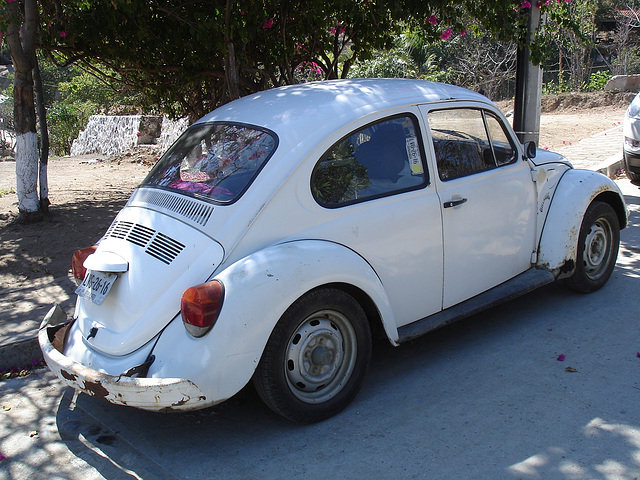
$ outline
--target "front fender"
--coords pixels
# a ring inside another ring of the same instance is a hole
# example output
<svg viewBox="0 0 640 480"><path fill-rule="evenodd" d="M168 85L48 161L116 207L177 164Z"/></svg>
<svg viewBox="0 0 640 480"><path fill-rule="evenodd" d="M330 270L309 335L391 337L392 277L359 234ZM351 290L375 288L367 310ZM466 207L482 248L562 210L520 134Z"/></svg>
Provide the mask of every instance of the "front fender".
<svg viewBox="0 0 640 480"><path fill-rule="evenodd" d="M620 227L625 228L627 220L627 211L623 196L617 185L609 178L597 172L577 169L571 169L564 174L555 190L547 216L545 220L539 244L536 267L551 271L558 278L571 276L575 269L575 264L577 256L578 238L583 217L589 205L596 199L610 204L616 212L620 221Z"/></svg>
<svg viewBox="0 0 640 480"><path fill-rule="evenodd" d="M307 292L322 285L339 283L351 285L361 290L370 297L378 309L388 336L393 343L397 343L398 335L393 314L383 286L372 268L364 259L348 248L332 242L315 240L302 240L272 246L246 257L213 276L224 284L225 296L219 317L211 331L203 337L195 338L187 333L179 316L174 319L162 334L153 352L156 359L149 371L149 377L187 378L196 384L205 393L208 403L217 403L231 397L246 385L253 375L274 326L290 305Z"/></svg>

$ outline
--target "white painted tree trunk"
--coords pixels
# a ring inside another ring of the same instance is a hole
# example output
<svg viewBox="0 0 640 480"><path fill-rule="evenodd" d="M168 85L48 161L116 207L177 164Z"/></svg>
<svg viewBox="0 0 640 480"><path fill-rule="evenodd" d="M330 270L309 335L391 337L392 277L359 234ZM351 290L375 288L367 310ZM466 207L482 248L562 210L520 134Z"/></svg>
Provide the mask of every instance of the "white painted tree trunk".
<svg viewBox="0 0 640 480"><path fill-rule="evenodd" d="M16 175L17 183L16 187L18 198L18 208L21 213L30 213L39 211L38 180L38 175L39 167L38 162L39 158L37 136L36 132L29 132L16 135Z"/></svg>

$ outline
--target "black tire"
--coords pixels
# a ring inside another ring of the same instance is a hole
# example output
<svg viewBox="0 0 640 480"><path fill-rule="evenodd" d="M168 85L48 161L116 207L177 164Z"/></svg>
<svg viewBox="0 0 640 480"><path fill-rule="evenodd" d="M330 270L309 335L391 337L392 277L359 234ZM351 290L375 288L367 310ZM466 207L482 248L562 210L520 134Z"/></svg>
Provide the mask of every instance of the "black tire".
<svg viewBox="0 0 640 480"><path fill-rule="evenodd" d="M611 206L603 202L593 201L584 215L579 235L577 252L576 269L573 275L565 280L565 284L572 290L582 293L589 293L599 289L607 282L614 268L618 253L620 233L618 218Z"/></svg>
<svg viewBox="0 0 640 480"><path fill-rule="evenodd" d="M326 288L310 292L299 299L286 311L275 327L268 341L252 381L260 397L272 410L286 418L299 423L312 423L324 420L343 410L354 398L362 385L371 357L371 332L364 310L353 297L338 289Z"/></svg>
<svg viewBox="0 0 640 480"><path fill-rule="evenodd" d="M630 171L629 163L628 160L626 152L623 152L625 173L627 177L632 183L636 185L640 185L640 174L634 173Z"/></svg>

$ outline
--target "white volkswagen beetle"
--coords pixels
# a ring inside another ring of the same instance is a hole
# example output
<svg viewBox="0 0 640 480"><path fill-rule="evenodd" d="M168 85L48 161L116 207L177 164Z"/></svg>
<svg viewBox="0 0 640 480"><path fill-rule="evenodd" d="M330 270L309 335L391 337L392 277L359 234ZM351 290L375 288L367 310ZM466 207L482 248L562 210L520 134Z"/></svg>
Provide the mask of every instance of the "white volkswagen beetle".
<svg viewBox="0 0 640 480"><path fill-rule="evenodd" d="M72 321L56 306L44 319L38 338L50 369L76 389L114 403L158 411L199 409L225 401L252 381L262 399L276 412L299 423L321 421L344 409L360 389L371 355L372 333L383 335L394 345L558 279L579 292L593 292L607 282L616 261L620 230L627 224L627 211L621 192L611 180L595 172L576 170L561 156L520 144L497 107L480 94L452 86L418 80L335 80L290 86L254 94L220 107L191 126L157 163L97 245L74 255L74 274L82 280Z"/></svg>

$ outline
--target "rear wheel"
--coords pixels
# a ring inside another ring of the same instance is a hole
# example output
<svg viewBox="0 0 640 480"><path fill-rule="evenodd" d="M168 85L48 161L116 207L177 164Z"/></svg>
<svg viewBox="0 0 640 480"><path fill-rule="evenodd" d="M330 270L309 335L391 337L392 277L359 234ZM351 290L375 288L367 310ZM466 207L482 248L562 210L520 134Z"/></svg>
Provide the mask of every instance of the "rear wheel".
<svg viewBox="0 0 640 480"><path fill-rule="evenodd" d="M262 400L277 413L291 420L301 423L311 423L321 421L334 415L346 407L357 394L364 378L371 356L371 335L369 325L364 311L355 299L341 290L329 288L311 292L299 299L286 311L273 330L254 376L254 384Z"/></svg>
<svg viewBox="0 0 640 480"><path fill-rule="evenodd" d="M602 287L608 280L613 270L617 257L619 245L619 224L617 216L611 206L602 202L595 201L588 208L584 216L579 235L576 268L574 274L565 281L566 285L574 291L585 293L592 292Z"/></svg>

